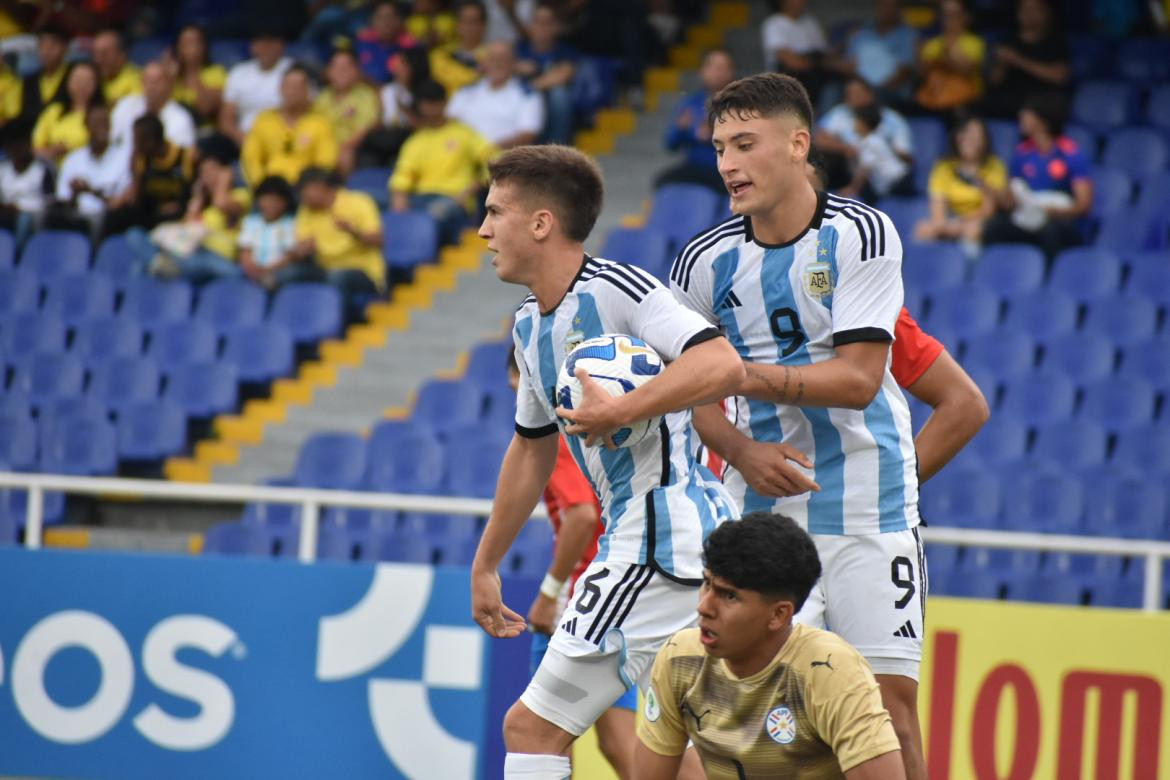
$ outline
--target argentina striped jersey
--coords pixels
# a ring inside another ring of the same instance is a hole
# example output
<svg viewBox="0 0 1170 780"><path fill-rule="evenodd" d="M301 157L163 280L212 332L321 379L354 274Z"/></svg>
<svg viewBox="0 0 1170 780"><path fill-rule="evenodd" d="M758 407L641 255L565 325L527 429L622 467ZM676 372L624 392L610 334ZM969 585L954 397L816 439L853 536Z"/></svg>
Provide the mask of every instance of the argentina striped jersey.
<svg viewBox="0 0 1170 780"><path fill-rule="evenodd" d="M746 361L796 366L832 359L838 346L865 341L892 341L895 321L902 305L901 240L888 216L859 202L821 193L812 223L796 240L784 245L767 245L754 238L750 217L737 216L693 238L678 256L671 271L671 287L677 298L721 329ZM909 412L905 399L890 371L888 358L880 389L866 409L797 407L738 397L730 411L737 429L757 441L787 443L807 454L816 464L811 474L822 490L778 500L756 494L736 469L728 468L724 481L743 513L769 509L790 515L813 533L845 535L900 531L919 524L917 469Z"/></svg>
<svg viewBox="0 0 1170 780"><path fill-rule="evenodd" d="M701 544L717 524L733 516L731 498L715 477L693 459L697 441L692 428L690 410L666 415L657 435L651 435L631 447L612 451L600 446L586 448L582 436L567 437L570 451L600 498L604 527L595 561L650 565L668 577L690 583L701 579ZM517 396L516 431L520 435L534 438L558 433L563 426L555 414L555 391L558 374L567 353L582 341L610 333L628 334L644 340L667 361L675 360L689 346L719 335L705 320L677 302L660 282L636 267L586 256L579 272L562 301L550 312L542 313L534 296L529 295L517 310L513 335L521 378Z"/></svg>

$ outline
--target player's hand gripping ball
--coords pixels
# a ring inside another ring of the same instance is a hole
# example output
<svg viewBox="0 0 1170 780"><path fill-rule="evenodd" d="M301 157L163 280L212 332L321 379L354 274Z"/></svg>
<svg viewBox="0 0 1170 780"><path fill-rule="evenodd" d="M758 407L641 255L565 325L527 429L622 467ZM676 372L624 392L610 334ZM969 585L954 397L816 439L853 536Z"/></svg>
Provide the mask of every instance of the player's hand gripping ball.
<svg viewBox="0 0 1170 780"><path fill-rule="evenodd" d="M655 350L642 340L622 334L607 334L581 343L568 354L559 372L556 390L556 403L568 411L579 407L583 393L581 383L574 374L577 368L583 368L593 380L612 396L619 397L634 390L657 376L663 369L663 362ZM657 416L620 429L612 435L613 444L620 448L630 447L640 442L659 427L663 417ZM561 419L562 426L568 421Z"/></svg>

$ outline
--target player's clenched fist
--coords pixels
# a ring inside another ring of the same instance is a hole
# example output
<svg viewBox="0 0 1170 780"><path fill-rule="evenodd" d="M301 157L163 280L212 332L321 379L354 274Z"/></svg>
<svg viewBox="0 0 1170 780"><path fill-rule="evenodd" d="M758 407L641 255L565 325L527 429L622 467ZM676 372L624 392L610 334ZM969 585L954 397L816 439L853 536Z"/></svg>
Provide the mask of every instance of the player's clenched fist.
<svg viewBox="0 0 1170 780"><path fill-rule="evenodd" d="M771 497L784 497L797 495L810 491L820 491L820 485L793 464L798 464L807 469L813 468L813 463L805 454L786 444L752 442L744 445L732 465L740 471L748 485L760 495Z"/></svg>
<svg viewBox="0 0 1170 780"><path fill-rule="evenodd" d="M478 572L472 571L472 617L489 635L499 638L510 638L518 636L526 630L525 619L502 603L500 576L494 571Z"/></svg>

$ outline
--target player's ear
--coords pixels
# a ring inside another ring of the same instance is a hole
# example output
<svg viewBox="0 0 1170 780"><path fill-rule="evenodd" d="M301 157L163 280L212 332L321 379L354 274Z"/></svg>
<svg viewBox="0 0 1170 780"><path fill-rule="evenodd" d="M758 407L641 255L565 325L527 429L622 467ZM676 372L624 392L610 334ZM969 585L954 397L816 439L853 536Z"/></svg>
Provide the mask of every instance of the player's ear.
<svg viewBox="0 0 1170 780"><path fill-rule="evenodd" d="M808 129L801 125L797 124L793 129L790 138L790 148L791 158L793 162L803 164L807 161L809 151L811 147L811 135Z"/></svg>
<svg viewBox="0 0 1170 780"><path fill-rule="evenodd" d="M547 239L551 234L555 226L555 220L553 214L548 209L542 209L535 212L532 217L532 229L534 238L539 241Z"/></svg>
<svg viewBox="0 0 1170 780"><path fill-rule="evenodd" d="M795 614L795 606L793 602L785 599L779 599L773 602L768 625L769 629L773 631L779 631L789 624L792 620Z"/></svg>

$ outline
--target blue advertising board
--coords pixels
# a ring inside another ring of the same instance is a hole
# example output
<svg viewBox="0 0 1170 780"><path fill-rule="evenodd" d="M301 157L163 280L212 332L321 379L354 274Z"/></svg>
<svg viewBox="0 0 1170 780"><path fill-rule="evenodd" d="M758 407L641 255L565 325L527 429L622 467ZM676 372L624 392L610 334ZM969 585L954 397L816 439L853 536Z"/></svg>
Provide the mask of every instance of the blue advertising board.
<svg viewBox="0 0 1170 780"><path fill-rule="evenodd" d="M444 567L321 563L310 565L262 559L170 556L0 548L0 774L109 778L395 778L493 778L501 776L500 722L527 681L528 640L491 640L469 618L469 571ZM535 581L506 581L505 598L520 610L537 590Z"/></svg>

